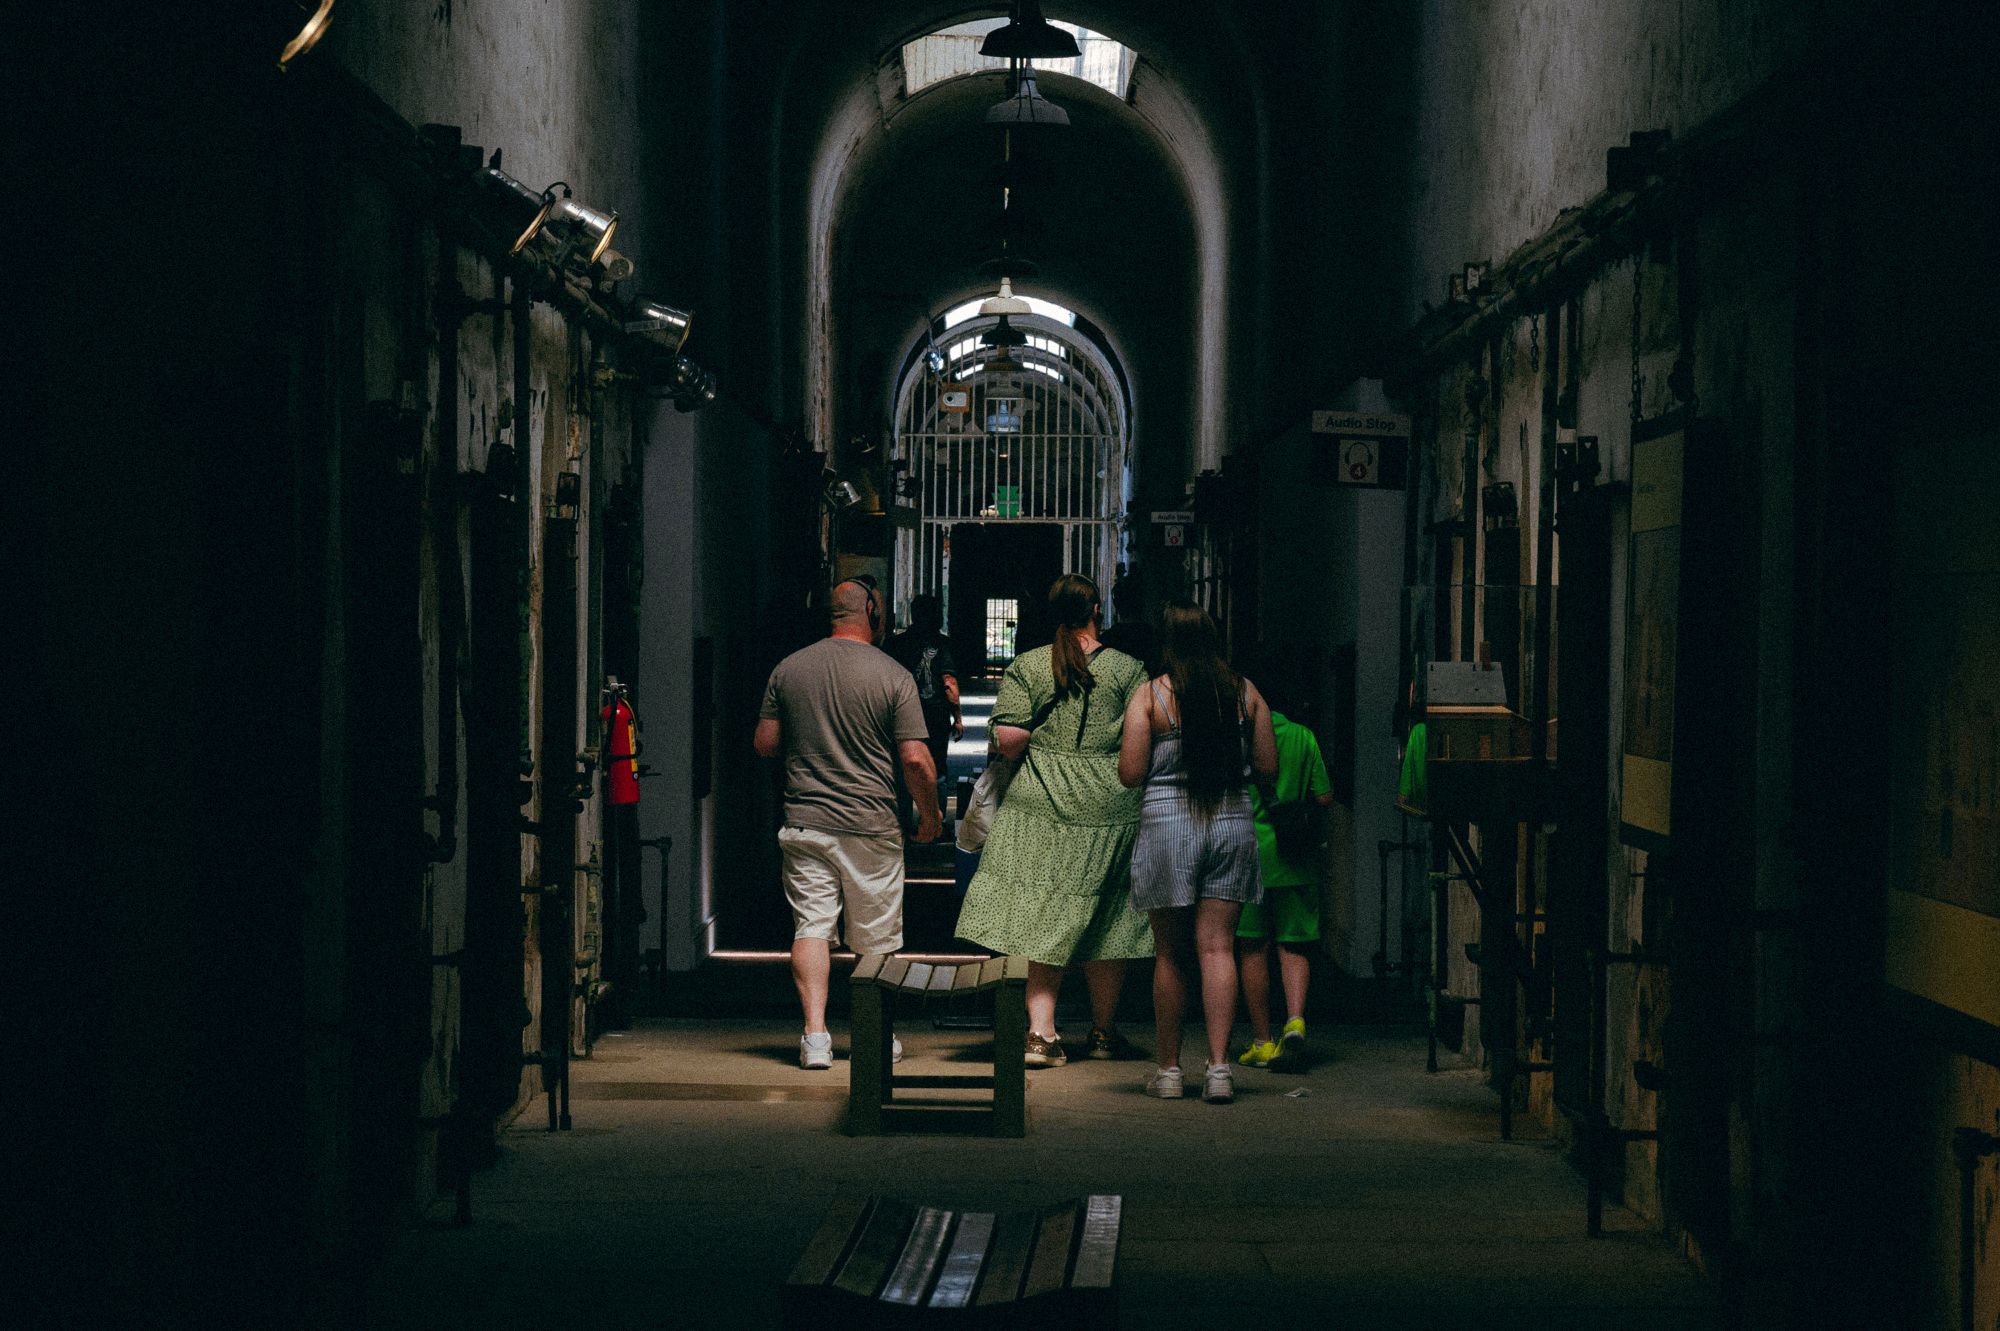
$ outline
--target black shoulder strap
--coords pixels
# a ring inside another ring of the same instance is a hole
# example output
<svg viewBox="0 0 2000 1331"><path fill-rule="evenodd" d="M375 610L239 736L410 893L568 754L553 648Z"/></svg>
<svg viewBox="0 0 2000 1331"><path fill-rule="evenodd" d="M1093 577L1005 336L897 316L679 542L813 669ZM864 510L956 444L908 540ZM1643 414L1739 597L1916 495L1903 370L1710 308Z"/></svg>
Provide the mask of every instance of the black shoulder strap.
<svg viewBox="0 0 2000 1331"><path fill-rule="evenodd" d="M1032 731L1039 728L1049 717L1059 700L1052 696L1049 700L1036 708L1031 717L1028 729Z"/></svg>

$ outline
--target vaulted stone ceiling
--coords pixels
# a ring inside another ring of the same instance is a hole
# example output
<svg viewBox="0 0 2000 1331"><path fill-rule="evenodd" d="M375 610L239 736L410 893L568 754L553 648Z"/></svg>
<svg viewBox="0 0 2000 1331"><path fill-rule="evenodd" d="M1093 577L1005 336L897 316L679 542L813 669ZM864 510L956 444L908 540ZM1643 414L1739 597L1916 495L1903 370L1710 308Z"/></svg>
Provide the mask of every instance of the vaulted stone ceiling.
<svg viewBox="0 0 2000 1331"><path fill-rule="evenodd" d="M1175 484L1191 469L1213 464L1224 446L1233 371L1239 374L1259 281L1253 202L1264 165L1257 129L1259 96L1229 15L1211 24L1135 2L1049 7L1049 16L1104 32L1136 50L1141 61L1126 102L1073 78L1044 76L1041 91L1071 112L1070 126L1019 133L1019 150L1044 176L1023 190L1020 203L1040 229L1015 244L1044 266L1040 280L1023 288L1078 309L1109 333L1133 382L1142 447ZM905 96L896 57L903 41L1003 8L907 3L837 12L801 5L778 73L783 127L780 195L789 202L806 186L794 274L803 300L807 398L822 405L821 428L837 438L879 430L891 380L927 314L989 286L976 267L998 251L1000 134L983 115L1005 92L1000 74L957 79Z"/></svg>
<svg viewBox="0 0 2000 1331"><path fill-rule="evenodd" d="M1071 112L1069 127L1038 127L1013 134L1013 152L1028 180L1016 190L1012 212L1035 228L1012 241L1012 252L1037 258L1043 271L1020 288L1077 309L1106 331L1132 379L1142 431L1181 442L1187 435L1192 329L1196 321L1197 239L1186 188L1172 157L1132 110L1096 86L1056 75L1043 81L1043 92ZM992 288L976 267L999 252L1001 133L982 118L1004 92L1003 75L960 78L922 90L852 162L835 225L831 292L842 420L867 430L926 315Z"/></svg>

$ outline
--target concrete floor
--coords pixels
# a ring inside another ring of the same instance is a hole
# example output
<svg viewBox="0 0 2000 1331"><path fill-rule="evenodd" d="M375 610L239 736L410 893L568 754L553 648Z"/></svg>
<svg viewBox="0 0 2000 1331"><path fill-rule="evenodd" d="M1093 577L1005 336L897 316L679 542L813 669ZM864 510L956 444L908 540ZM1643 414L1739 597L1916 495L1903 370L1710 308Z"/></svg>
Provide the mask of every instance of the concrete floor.
<svg viewBox="0 0 2000 1331"><path fill-rule="evenodd" d="M460 1231L435 1218L402 1234L370 1298L367 1325L383 1327L774 1327L777 1288L833 1197L879 1191L973 1209L1009 1208L1101 1191L1124 1194L1126 1219L1120 1266L1122 1326L1271 1312L1298 1326L1646 1331L1717 1326L1709 1288L1676 1253L1628 1214L1610 1208L1604 1239L1585 1239L1583 1182L1550 1144L1497 1141L1495 1098L1471 1069L1425 1074L1421 1038L1371 1027L1315 1033L1325 1059L1300 1076L1239 1069L1237 1103L1159 1102L1139 1092L1149 1061L1087 1062L1030 1073L1028 1137L1018 1141L939 1136L856 1139L844 1136L845 1032L831 1073L796 1069L796 1028L771 1021L658 1021L600 1041L594 1058L574 1065L574 1129L550 1136L538 1101L504 1137L502 1161L475 1179L475 1224ZM960 1071L989 1053L981 1032L936 1031L911 1010L900 1018L908 1073Z"/></svg>

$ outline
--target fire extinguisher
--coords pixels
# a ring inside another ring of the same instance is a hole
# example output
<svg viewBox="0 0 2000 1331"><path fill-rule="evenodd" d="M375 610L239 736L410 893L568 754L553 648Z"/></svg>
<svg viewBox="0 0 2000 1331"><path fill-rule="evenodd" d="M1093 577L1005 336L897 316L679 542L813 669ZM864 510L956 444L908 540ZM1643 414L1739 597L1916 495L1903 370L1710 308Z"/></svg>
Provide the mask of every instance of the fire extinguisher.
<svg viewBox="0 0 2000 1331"><path fill-rule="evenodd" d="M639 800L638 758L642 747L638 739L638 718L631 703L627 687L613 678L608 681L605 692L608 700L599 713L606 737L606 770L609 802L614 805L635 805Z"/></svg>

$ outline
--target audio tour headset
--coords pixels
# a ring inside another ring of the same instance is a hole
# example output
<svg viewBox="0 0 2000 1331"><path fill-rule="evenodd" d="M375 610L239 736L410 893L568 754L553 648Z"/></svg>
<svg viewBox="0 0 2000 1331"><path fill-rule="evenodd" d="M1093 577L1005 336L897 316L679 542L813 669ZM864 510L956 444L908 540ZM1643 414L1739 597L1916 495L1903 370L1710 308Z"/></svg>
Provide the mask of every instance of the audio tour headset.
<svg viewBox="0 0 2000 1331"><path fill-rule="evenodd" d="M866 595L866 614L872 638L879 637L881 612L878 600L879 592L877 583L872 574L861 573L848 580L864 588Z"/></svg>

